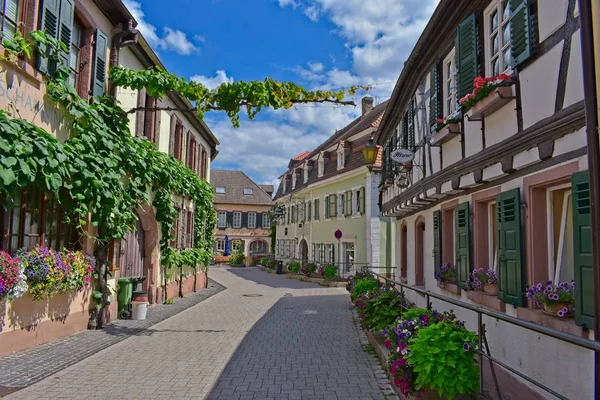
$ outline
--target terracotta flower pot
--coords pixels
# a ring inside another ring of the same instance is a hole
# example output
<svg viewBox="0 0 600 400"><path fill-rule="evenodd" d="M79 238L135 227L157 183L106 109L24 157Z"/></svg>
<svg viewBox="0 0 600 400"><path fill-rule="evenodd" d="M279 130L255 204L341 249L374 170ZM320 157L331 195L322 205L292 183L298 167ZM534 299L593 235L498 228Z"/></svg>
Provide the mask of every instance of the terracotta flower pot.
<svg viewBox="0 0 600 400"><path fill-rule="evenodd" d="M484 284L483 287L482 293L486 295L495 296L499 295L498 294L498 288L497 284Z"/></svg>
<svg viewBox="0 0 600 400"><path fill-rule="evenodd" d="M569 304L567 303L555 303L551 305L545 304L543 304L543 312L554 317L555 317L559 318L558 313L558 311L565 307L570 309ZM567 313L563 318L571 318L571 312Z"/></svg>

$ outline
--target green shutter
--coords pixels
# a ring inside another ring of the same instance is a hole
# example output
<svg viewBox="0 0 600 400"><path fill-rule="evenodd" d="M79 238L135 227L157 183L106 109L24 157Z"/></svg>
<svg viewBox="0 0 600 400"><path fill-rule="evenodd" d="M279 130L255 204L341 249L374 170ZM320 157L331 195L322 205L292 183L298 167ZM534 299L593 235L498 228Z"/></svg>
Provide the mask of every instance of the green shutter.
<svg viewBox="0 0 600 400"><path fill-rule="evenodd" d="M471 263L471 235L470 218L469 203L465 202L458 205L455 209L455 227L456 263L457 261L456 270L457 274L456 281L459 286L466 290L468 277L472 270Z"/></svg>
<svg viewBox="0 0 600 400"><path fill-rule="evenodd" d="M361 208L360 210L361 214L365 214L366 213L365 202L365 189L366 188L362 187L360 193L361 198L361 202L360 206Z"/></svg>
<svg viewBox="0 0 600 400"><path fill-rule="evenodd" d="M248 213L244 212L242 212L241 223L241 228L248 228Z"/></svg>
<svg viewBox="0 0 600 400"><path fill-rule="evenodd" d="M497 207L497 222L498 263L499 293L498 297L506 303L518 306L523 306L524 283L522 261L523 257L522 250L521 201L520 194L520 189L518 188L500 194L496 197Z"/></svg>
<svg viewBox="0 0 600 400"><path fill-rule="evenodd" d="M588 171L582 171L572 175L572 197L574 241L574 267L575 290L575 320L577 324L584 325L589 328L594 328L594 282L592 252L591 217L591 209L590 188L588 175Z"/></svg>
<svg viewBox="0 0 600 400"><path fill-rule="evenodd" d="M60 0L44 0L41 11L40 24L40 28L46 35L56 39L58 39L60 6ZM45 45L40 44L37 59L37 69L41 72L46 74L50 72L55 72L55 65L50 65L50 60L49 58L51 49Z"/></svg>
<svg viewBox="0 0 600 400"><path fill-rule="evenodd" d="M226 227L232 227L233 225L233 212L227 212L226 215Z"/></svg>
<svg viewBox="0 0 600 400"><path fill-rule="evenodd" d="M442 263L442 226L441 211L437 210L438 211L434 211L433 219L434 231L434 267L436 271L441 267Z"/></svg>
<svg viewBox="0 0 600 400"><path fill-rule="evenodd" d="M262 226L263 221L263 217L264 213L256 213L256 223L255 225L257 229L259 229L263 228L263 224Z"/></svg>
<svg viewBox="0 0 600 400"><path fill-rule="evenodd" d="M432 131L436 129L436 121L440 116L439 85L440 81L439 76L440 71L439 66L436 62L433 66L430 72L430 90L429 113L429 124Z"/></svg>
<svg viewBox="0 0 600 400"><path fill-rule="evenodd" d="M62 68L69 68L70 52L72 37L74 18L74 0L61 0L60 11L60 29L58 35L59 35L58 40L66 47L67 51L65 52L61 52L59 57Z"/></svg>
<svg viewBox="0 0 600 400"><path fill-rule="evenodd" d="M330 198L328 195L325 200L325 218L328 219L330 218L329 213L329 206Z"/></svg>
<svg viewBox="0 0 600 400"><path fill-rule="evenodd" d="M408 125L409 129L408 136L408 150L415 150L415 125L414 121L415 117L415 99L411 99L409 103L408 112Z"/></svg>
<svg viewBox="0 0 600 400"><path fill-rule="evenodd" d="M95 97L104 95L106 88L106 70L107 58L108 38L106 34L97 28L95 35L95 40L94 57L92 94Z"/></svg>
<svg viewBox="0 0 600 400"><path fill-rule="evenodd" d="M467 94L473 92L473 82L477 75L477 49L476 22L475 15L473 14L462 22L458 28L456 44L457 50L458 95L459 100Z"/></svg>
<svg viewBox="0 0 600 400"><path fill-rule="evenodd" d="M510 20L511 28L511 49L513 61L513 67L519 65L531 56L531 32L529 0L509 0L511 12Z"/></svg>
<svg viewBox="0 0 600 400"><path fill-rule="evenodd" d="M345 216L351 216L352 214L352 199L353 201L352 191L347 191L345 194Z"/></svg>

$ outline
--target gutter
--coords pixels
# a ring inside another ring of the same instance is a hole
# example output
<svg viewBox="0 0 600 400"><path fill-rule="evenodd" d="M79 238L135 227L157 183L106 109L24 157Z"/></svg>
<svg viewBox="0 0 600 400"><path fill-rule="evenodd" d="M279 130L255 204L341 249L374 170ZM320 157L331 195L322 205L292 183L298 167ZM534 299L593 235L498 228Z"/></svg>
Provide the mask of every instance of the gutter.
<svg viewBox="0 0 600 400"><path fill-rule="evenodd" d="M592 250L594 290L594 309L595 319L594 324L595 340L600 343L600 144L598 122L597 78L595 62L594 29L592 10L592 0L579 0L579 8L581 25L580 32L581 38L585 112L588 155L588 165L590 189L591 226L592 234ZM600 352L595 352L595 398L600 399Z"/></svg>

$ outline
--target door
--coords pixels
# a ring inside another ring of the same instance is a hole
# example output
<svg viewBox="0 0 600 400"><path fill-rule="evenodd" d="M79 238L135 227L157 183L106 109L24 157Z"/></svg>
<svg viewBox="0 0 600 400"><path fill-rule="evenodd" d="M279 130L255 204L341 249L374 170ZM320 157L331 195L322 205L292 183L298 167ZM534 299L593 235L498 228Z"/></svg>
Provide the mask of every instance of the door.
<svg viewBox="0 0 600 400"><path fill-rule="evenodd" d="M354 270L355 250L355 243L344 243L343 246L344 273L345 274L349 274Z"/></svg>
<svg viewBox="0 0 600 400"><path fill-rule="evenodd" d="M303 262L308 262L308 246L306 240L302 240L300 248L300 255Z"/></svg>
<svg viewBox="0 0 600 400"><path fill-rule="evenodd" d="M145 276L144 265L144 231L140 221L138 220L135 230L127 233L124 239L124 253L123 260L121 264L121 277Z"/></svg>

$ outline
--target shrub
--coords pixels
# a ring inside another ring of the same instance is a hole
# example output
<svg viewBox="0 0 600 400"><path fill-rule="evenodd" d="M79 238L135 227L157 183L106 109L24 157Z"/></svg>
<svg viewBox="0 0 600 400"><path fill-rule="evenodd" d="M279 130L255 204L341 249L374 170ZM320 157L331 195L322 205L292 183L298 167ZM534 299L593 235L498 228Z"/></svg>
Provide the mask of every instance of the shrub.
<svg viewBox="0 0 600 400"><path fill-rule="evenodd" d="M302 266L301 271L301 273L308 277L309 276L317 271L317 265L313 263L309 263Z"/></svg>
<svg viewBox="0 0 600 400"><path fill-rule="evenodd" d="M407 362L413 365L413 370L416 374L415 384L417 389L425 388L436 391L440 396L444 396L451 400L457 395L464 394L468 395L477 393L479 386L479 370L474 358L476 349L477 335L467 330L461 322L446 319L440 323L419 329L418 333L413 339L409 340Z"/></svg>
<svg viewBox="0 0 600 400"><path fill-rule="evenodd" d="M363 280L375 280L370 274L361 272L358 272L354 275L352 275L347 278L347 281L346 290L352 293L354 287L358 281Z"/></svg>
<svg viewBox="0 0 600 400"><path fill-rule="evenodd" d="M353 301L357 299L359 295L362 295L379 289L379 284L376 280L370 279L366 279L364 280L359 280L354 286L351 295Z"/></svg>
<svg viewBox="0 0 600 400"><path fill-rule="evenodd" d="M292 273L297 273L300 271L301 267L301 265L299 261L293 261L288 264L288 270Z"/></svg>
<svg viewBox="0 0 600 400"><path fill-rule="evenodd" d="M277 267L277 260L273 259L270 259L268 263L268 266L273 269Z"/></svg>
<svg viewBox="0 0 600 400"><path fill-rule="evenodd" d="M3 251L0 251L0 301L5 299L12 300L21 297L27 290L26 277L24 273L23 268L18 259L12 257L7 253Z"/></svg>
<svg viewBox="0 0 600 400"><path fill-rule="evenodd" d="M260 259L260 264L263 266L268 266L270 260L268 256L265 256Z"/></svg>
<svg viewBox="0 0 600 400"><path fill-rule="evenodd" d="M357 301L357 305L363 328L375 331L379 331L394 323L402 314L404 310L404 299L400 293L393 289L372 292L359 297ZM364 304L362 298L367 297L364 302Z"/></svg>
<svg viewBox="0 0 600 400"><path fill-rule="evenodd" d="M323 278L327 279L331 279L337 276L337 267L332 264L328 264L330 265L320 266L319 269L319 273Z"/></svg>
<svg viewBox="0 0 600 400"><path fill-rule="evenodd" d="M230 265L243 265L245 258L244 254L240 252L233 252L229 258L229 261Z"/></svg>

